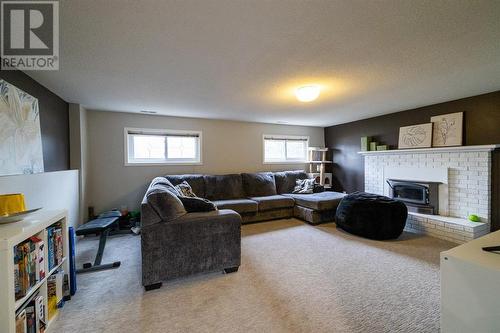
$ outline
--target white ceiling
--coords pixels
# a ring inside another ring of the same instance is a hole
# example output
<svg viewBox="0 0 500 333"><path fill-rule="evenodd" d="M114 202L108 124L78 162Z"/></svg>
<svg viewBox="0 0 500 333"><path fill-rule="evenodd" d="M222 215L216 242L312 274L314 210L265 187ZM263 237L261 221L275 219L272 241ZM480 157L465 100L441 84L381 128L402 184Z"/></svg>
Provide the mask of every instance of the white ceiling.
<svg viewBox="0 0 500 333"><path fill-rule="evenodd" d="M186 0L180 1L140 0L65 0L60 2L60 71L27 73L69 102L79 103L91 109L134 112L153 110L166 115L322 126L326 126L489 92L500 89L500 1L373 0L309 0ZM296 101L291 92L295 86L316 82L325 88L316 102L306 104Z"/></svg>

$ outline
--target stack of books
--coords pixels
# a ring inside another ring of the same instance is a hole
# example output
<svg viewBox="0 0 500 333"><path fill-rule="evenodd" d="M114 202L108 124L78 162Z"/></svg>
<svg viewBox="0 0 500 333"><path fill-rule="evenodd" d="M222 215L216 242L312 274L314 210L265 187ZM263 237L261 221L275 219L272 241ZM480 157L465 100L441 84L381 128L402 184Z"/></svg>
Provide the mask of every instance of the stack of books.
<svg viewBox="0 0 500 333"><path fill-rule="evenodd" d="M44 260L44 244L43 240L37 237L32 237L14 247L14 270L15 292L15 299L17 300L25 296L34 285L45 277Z"/></svg>
<svg viewBox="0 0 500 333"><path fill-rule="evenodd" d="M60 224L56 224L47 228L48 255L49 271L61 263L63 259L63 247L62 232L62 228Z"/></svg>
<svg viewBox="0 0 500 333"><path fill-rule="evenodd" d="M20 310L16 316L16 333L44 333L46 325L45 322L45 313L44 300L43 296L37 294Z"/></svg>
<svg viewBox="0 0 500 333"><path fill-rule="evenodd" d="M58 308L62 307L64 303L65 285L65 280L68 280L67 274L62 270L59 270L48 277L47 282L47 288L48 310L48 316L49 320L52 319L57 312Z"/></svg>

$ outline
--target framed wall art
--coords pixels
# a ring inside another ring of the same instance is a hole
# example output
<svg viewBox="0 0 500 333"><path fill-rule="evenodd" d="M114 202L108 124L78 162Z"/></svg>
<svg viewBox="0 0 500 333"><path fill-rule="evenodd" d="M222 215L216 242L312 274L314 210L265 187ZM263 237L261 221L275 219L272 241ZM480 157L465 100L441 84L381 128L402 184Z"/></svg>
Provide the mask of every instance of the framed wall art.
<svg viewBox="0 0 500 333"><path fill-rule="evenodd" d="M431 117L431 121L433 124L433 141L432 146L435 147L454 146L458 146L462 145L463 133L463 112L459 112L455 113L447 114Z"/></svg>
<svg viewBox="0 0 500 333"><path fill-rule="evenodd" d="M399 140L398 149L424 148L430 148L432 144L432 135L433 125L434 124L430 123L401 127L399 131Z"/></svg>
<svg viewBox="0 0 500 333"><path fill-rule="evenodd" d="M5 81L0 79L0 176L4 175L27 174L44 172L41 134L39 112L38 99L30 95L11 84Z"/></svg>

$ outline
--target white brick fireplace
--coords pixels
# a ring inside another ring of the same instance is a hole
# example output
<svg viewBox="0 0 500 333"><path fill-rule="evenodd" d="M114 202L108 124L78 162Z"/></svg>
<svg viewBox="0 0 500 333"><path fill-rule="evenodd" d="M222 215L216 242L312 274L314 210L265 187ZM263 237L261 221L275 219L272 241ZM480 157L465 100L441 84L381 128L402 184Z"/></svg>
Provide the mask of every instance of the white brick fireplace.
<svg viewBox="0 0 500 333"><path fill-rule="evenodd" d="M389 195L389 190L386 180L391 178L415 181L433 181L440 182L439 189L439 215L429 215L414 213L409 213L406 229L428 234L458 243L462 243L485 234L490 231L491 207L491 152L500 146L496 145L483 145L481 146L469 146L438 148L360 152L365 158L365 191L383 195ZM467 218L471 214L479 215L481 223L470 222Z"/></svg>

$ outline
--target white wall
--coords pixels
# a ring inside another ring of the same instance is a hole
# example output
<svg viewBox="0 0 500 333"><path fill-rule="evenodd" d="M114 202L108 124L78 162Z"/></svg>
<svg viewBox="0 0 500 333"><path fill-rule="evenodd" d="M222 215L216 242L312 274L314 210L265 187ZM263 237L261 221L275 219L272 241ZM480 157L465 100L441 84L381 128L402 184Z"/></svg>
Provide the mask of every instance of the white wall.
<svg viewBox="0 0 500 333"><path fill-rule="evenodd" d="M144 115L138 114L87 110L88 160L89 171L87 196L89 205L93 205L97 212L126 205L130 209L137 209L149 183L154 177L167 174L198 173L220 174L248 172L305 169L305 164L263 165L263 157L262 134L304 135L310 137L310 146L324 146L324 128L281 125L202 119ZM203 165L193 166L124 166L124 127L194 130L203 130L203 149L202 153Z"/></svg>
<svg viewBox="0 0 500 333"><path fill-rule="evenodd" d="M27 209L43 207L45 209L68 209L68 214L69 226L77 227L79 219L79 181L78 170L69 170L65 171L61 171L24 175L4 176L0 177L0 194L17 193L24 193Z"/></svg>

